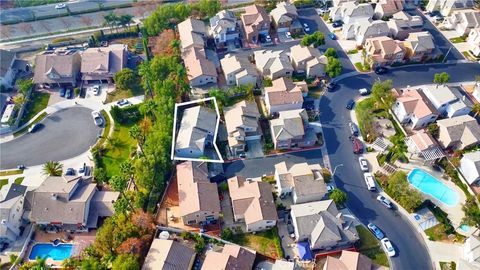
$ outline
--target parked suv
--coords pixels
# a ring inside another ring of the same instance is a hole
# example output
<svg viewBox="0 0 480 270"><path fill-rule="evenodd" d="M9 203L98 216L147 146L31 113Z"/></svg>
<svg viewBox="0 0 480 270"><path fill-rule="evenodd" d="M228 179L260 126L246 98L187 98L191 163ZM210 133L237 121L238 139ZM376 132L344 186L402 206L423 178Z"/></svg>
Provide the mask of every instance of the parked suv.
<svg viewBox="0 0 480 270"><path fill-rule="evenodd" d="M349 122L349 125L350 131L353 136L357 136L359 135L359 131L358 128L356 124L352 122Z"/></svg>

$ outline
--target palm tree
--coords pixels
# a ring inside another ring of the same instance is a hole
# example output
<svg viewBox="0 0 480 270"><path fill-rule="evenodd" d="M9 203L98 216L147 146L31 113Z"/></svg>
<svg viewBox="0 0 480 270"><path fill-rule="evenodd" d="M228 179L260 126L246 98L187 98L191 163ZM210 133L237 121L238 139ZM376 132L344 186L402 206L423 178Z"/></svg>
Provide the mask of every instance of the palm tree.
<svg viewBox="0 0 480 270"><path fill-rule="evenodd" d="M111 31L112 34L113 32L113 28L118 25L119 18L112 10L111 12L104 16L104 21L105 19L104 25L109 27ZM117 31L118 33L118 30Z"/></svg>
<svg viewBox="0 0 480 270"><path fill-rule="evenodd" d="M475 103L472 108L472 112L474 113L474 117L477 117L480 113L480 103Z"/></svg>
<svg viewBox="0 0 480 270"><path fill-rule="evenodd" d="M124 14L118 17L118 24L122 26L122 28L125 28L130 27L130 24L133 23L133 16L129 14Z"/></svg>
<svg viewBox="0 0 480 270"><path fill-rule="evenodd" d="M143 133L139 126L137 125L135 125L130 128L129 133L130 137L136 140L137 140L139 146L142 153L142 154L144 153L143 148L144 138Z"/></svg>
<svg viewBox="0 0 480 270"><path fill-rule="evenodd" d="M42 171L43 169L43 174L50 176L61 176L62 174L63 165L61 164L57 161L47 161L43 166Z"/></svg>

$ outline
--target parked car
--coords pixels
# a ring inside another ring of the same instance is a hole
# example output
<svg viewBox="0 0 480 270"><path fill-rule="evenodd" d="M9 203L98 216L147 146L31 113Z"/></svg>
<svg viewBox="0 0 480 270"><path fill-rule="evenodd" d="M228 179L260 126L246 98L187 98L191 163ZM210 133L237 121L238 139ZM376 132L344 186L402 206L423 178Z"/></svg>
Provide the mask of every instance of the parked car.
<svg viewBox="0 0 480 270"><path fill-rule="evenodd" d="M388 238L384 238L380 240L382 246L385 251L389 257L394 257L396 254L395 249L394 249L392 244Z"/></svg>
<svg viewBox="0 0 480 270"><path fill-rule="evenodd" d="M41 124L37 123L32 125L28 128L28 132L30 133L33 133L38 130Z"/></svg>
<svg viewBox="0 0 480 270"><path fill-rule="evenodd" d="M439 15L437 15L434 17L436 22L443 22L444 18L440 13Z"/></svg>
<svg viewBox="0 0 480 270"><path fill-rule="evenodd" d="M385 197L381 195L380 195L378 196L377 197L377 201L379 201L381 203L386 207L390 209L394 208L393 207L393 205L391 201Z"/></svg>
<svg viewBox="0 0 480 270"><path fill-rule="evenodd" d="M355 104L355 101L353 100L349 100L347 103L346 107L348 110L352 110Z"/></svg>
<svg viewBox="0 0 480 270"><path fill-rule="evenodd" d="M368 190L373 191L377 190L376 189L375 179L371 173L364 173L364 179L367 186Z"/></svg>
<svg viewBox="0 0 480 270"><path fill-rule="evenodd" d="M103 120L99 112L98 111L94 111L91 113L94 121L95 125L100 126L103 124Z"/></svg>
<svg viewBox="0 0 480 270"><path fill-rule="evenodd" d="M353 136L351 136L351 140L353 145L354 150L352 151L356 154L362 154L363 152L363 145L361 141L357 138Z"/></svg>
<svg viewBox="0 0 480 270"><path fill-rule="evenodd" d="M117 102L116 104L121 107L125 106L131 103L129 101L125 99L122 99L118 101Z"/></svg>
<svg viewBox="0 0 480 270"><path fill-rule="evenodd" d="M27 167L25 165L21 164L19 165L17 165L17 169L22 170L23 170Z"/></svg>
<svg viewBox="0 0 480 270"><path fill-rule="evenodd" d="M350 131L353 136L357 136L359 135L359 131L357 125L355 123L351 122L349 122L349 127Z"/></svg>
<svg viewBox="0 0 480 270"><path fill-rule="evenodd" d="M367 172L368 172L369 168L368 166L368 162L366 158L364 157L359 157L359 163L362 171Z"/></svg>
<svg viewBox="0 0 480 270"><path fill-rule="evenodd" d="M439 11L432 11L427 13L430 17L434 17L438 15L441 15Z"/></svg>
<svg viewBox="0 0 480 270"><path fill-rule="evenodd" d="M374 72L379 75L380 75L384 74L388 72L388 69L384 67L378 67L376 68L375 68Z"/></svg>
<svg viewBox="0 0 480 270"><path fill-rule="evenodd" d="M96 85L92 86L92 93L95 95L99 95L100 90L100 86L99 85Z"/></svg>
<svg viewBox="0 0 480 270"><path fill-rule="evenodd" d="M332 40L336 40L337 38L335 34L331 32L328 34L328 37Z"/></svg>
<svg viewBox="0 0 480 270"><path fill-rule="evenodd" d="M72 168L67 168L65 174L65 175L70 176L76 175L75 174L75 170Z"/></svg>
<svg viewBox="0 0 480 270"><path fill-rule="evenodd" d="M60 97L65 97L66 89L67 88L62 87L59 92Z"/></svg>
<svg viewBox="0 0 480 270"><path fill-rule="evenodd" d="M327 192L330 193L335 189L335 187L330 185L327 185Z"/></svg>
<svg viewBox="0 0 480 270"><path fill-rule="evenodd" d="M58 4L56 4L55 7L55 9L62 9L66 8L66 4L62 3Z"/></svg>
<svg viewBox="0 0 480 270"><path fill-rule="evenodd" d="M272 41L271 36L267 34L265 37L265 42L267 43L271 43Z"/></svg>
<svg viewBox="0 0 480 270"><path fill-rule="evenodd" d="M292 39L291 34L291 33L287 31L286 33L285 31L285 36L290 39L291 37Z"/></svg>
<svg viewBox="0 0 480 270"><path fill-rule="evenodd" d="M294 228L292 224L288 224L287 227L287 231L289 234L290 235L294 234Z"/></svg>
<svg viewBox="0 0 480 270"><path fill-rule="evenodd" d="M343 23L342 21L334 21L332 24L333 27L336 28L340 27L344 24Z"/></svg>
<svg viewBox="0 0 480 270"><path fill-rule="evenodd" d="M367 227L374 235L378 240L380 240L384 238L384 234L383 233L376 225L372 223L368 223L367 226Z"/></svg>
<svg viewBox="0 0 480 270"><path fill-rule="evenodd" d="M363 89L359 89L359 91L360 95L365 96L370 94L370 91L366 88L361 88Z"/></svg>
<svg viewBox="0 0 480 270"><path fill-rule="evenodd" d="M109 44L108 41L101 41L100 45L103 47L108 47Z"/></svg>
<svg viewBox="0 0 480 270"><path fill-rule="evenodd" d="M330 82L327 86L327 91L329 92L333 92L337 85L335 82Z"/></svg>
<svg viewBox="0 0 480 270"><path fill-rule="evenodd" d="M306 32L310 32L310 28L309 28L308 24L304 23L303 22L304 31Z"/></svg>
<svg viewBox="0 0 480 270"><path fill-rule="evenodd" d="M73 91L70 87L69 89L67 89L65 96L65 98L70 99L73 97Z"/></svg>

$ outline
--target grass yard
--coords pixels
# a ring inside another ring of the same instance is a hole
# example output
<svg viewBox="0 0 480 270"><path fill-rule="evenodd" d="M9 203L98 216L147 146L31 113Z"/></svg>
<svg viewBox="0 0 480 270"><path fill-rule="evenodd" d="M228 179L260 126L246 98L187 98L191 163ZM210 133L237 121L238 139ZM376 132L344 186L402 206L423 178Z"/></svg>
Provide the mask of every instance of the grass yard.
<svg viewBox="0 0 480 270"><path fill-rule="evenodd" d="M48 93L43 92L33 91L29 101L28 102L26 106L26 109L24 113L20 122L20 126L26 123L41 111L47 107L50 96L50 94Z"/></svg>
<svg viewBox="0 0 480 270"><path fill-rule="evenodd" d="M358 62L354 64L357 70L361 72L366 72L370 71L370 68L369 67L367 68L364 67L363 63L359 62Z"/></svg>
<svg viewBox="0 0 480 270"><path fill-rule="evenodd" d="M107 94L106 103L111 103L109 102L117 101L123 99L141 95L145 94L142 87L136 87L136 89L132 90L124 90L116 89L116 90L112 92Z"/></svg>
<svg viewBox="0 0 480 270"><path fill-rule="evenodd" d="M105 142L107 138L110 131L111 121L110 117L109 116L105 110L101 110L100 112L102 116L105 121L104 127L101 138L98 140L96 145L103 145Z"/></svg>
<svg viewBox="0 0 480 270"><path fill-rule="evenodd" d="M450 38L449 40L453 43L459 43L466 42L466 41L465 37L461 36L460 37Z"/></svg>
<svg viewBox="0 0 480 270"><path fill-rule="evenodd" d="M20 185L23 181L25 177L19 177L15 179L14 182L16 184Z"/></svg>
<svg viewBox="0 0 480 270"><path fill-rule="evenodd" d="M356 228L358 232L360 239L358 245L358 249L360 253L370 258L374 263L385 266L389 267L389 262L387 256L382 249L379 242L367 228L359 224Z"/></svg>
<svg viewBox="0 0 480 270"><path fill-rule="evenodd" d="M23 173L23 170L17 169L16 170L0 171L0 176L7 176L21 174Z"/></svg>
<svg viewBox="0 0 480 270"><path fill-rule="evenodd" d="M233 242L243 246L245 246L255 250L259 253L273 258L283 258L284 254L281 245L281 240L278 234L278 229L276 227L272 228L272 229L254 234L238 234L234 236Z"/></svg>
<svg viewBox="0 0 480 270"><path fill-rule="evenodd" d="M9 184L8 183L8 179L0 179L0 189L5 185Z"/></svg>
<svg viewBox="0 0 480 270"><path fill-rule="evenodd" d="M123 125L115 124L113 132L111 137L107 141L107 150L101 160L102 165L106 171L109 178L115 175L120 175L120 164L124 161L128 159L131 151L135 149L136 145L136 140L131 138L129 134L129 130L132 125L125 126Z"/></svg>
<svg viewBox="0 0 480 270"><path fill-rule="evenodd" d="M455 233L455 237L451 239L448 238L448 234L446 233L446 229L444 224L440 223L424 231L429 238L429 240L434 241L448 242L451 243L458 242L462 243L465 239L465 237L464 236L457 233Z"/></svg>
<svg viewBox="0 0 480 270"><path fill-rule="evenodd" d="M38 116L31 124L19 130L12 135L15 137L17 137L25 133L28 129L29 128L33 125L39 122L45 118L45 117L49 115L45 112L44 112Z"/></svg>

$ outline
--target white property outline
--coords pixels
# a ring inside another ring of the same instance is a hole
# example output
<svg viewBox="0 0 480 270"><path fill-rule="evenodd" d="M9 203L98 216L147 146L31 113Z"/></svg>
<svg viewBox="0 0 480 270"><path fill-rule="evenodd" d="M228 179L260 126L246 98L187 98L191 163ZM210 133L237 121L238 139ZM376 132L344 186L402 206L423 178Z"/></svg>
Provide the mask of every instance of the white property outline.
<svg viewBox="0 0 480 270"><path fill-rule="evenodd" d="M191 161L204 162L221 163L225 163L220 153L216 144L217 135L219 126L220 119L220 115L217 103L215 97L210 97L206 98L175 104L174 113L174 122L173 129L171 157L172 160ZM215 109L217 116L216 124L213 142L214 147L219 158L218 160L208 159L185 158L181 157L175 157L175 153L176 128L178 107L202 102L211 101L212 99L215 106Z"/></svg>

